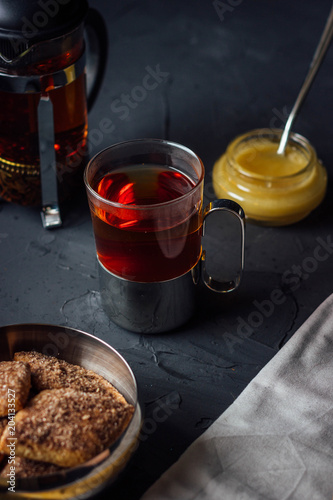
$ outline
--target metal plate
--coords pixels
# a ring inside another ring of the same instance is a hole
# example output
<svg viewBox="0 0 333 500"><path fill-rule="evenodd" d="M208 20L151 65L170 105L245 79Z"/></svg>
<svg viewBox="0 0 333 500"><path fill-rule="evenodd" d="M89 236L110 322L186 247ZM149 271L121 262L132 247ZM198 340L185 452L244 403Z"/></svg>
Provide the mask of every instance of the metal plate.
<svg viewBox="0 0 333 500"><path fill-rule="evenodd" d="M115 480L119 473L126 465L138 445L142 419L141 407L138 403L137 385L133 372L127 363L118 352L106 343L87 333L74 329L61 326L42 324L22 324L0 327L0 344L1 360L11 360L15 351L32 350L63 359L70 363L77 364L94 371L112 383L116 388L135 408L135 412L131 421L125 432L116 443L96 457L82 465L63 472L35 478L23 479L15 478L15 492L10 492L11 498L60 499L65 499L79 496L83 499L88 498L109 483ZM0 493L8 490L7 479L0 478Z"/></svg>

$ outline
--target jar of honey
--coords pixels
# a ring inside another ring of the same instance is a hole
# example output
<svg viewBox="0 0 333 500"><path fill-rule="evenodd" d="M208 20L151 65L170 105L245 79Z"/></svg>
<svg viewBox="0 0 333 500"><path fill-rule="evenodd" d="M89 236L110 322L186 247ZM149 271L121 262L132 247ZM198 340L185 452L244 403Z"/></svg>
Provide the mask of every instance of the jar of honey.
<svg viewBox="0 0 333 500"><path fill-rule="evenodd" d="M304 218L321 203L326 193L327 181L327 172L317 157L316 151L306 138L298 134L291 133L284 155L276 154L282 133L281 129L257 129L240 136L233 140L229 145L224 155L217 160L213 168L213 187L218 198L229 198L240 204L244 210L248 220L259 224L275 226L292 224Z"/></svg>

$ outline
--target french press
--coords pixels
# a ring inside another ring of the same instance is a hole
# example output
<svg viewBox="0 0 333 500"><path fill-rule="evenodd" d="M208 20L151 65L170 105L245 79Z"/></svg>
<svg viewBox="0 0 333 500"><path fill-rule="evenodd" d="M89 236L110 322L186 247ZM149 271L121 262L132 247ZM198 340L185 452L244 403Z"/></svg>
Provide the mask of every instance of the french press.
<svg viewBox="0 0 333 500"><path fill-rule="evenodd" d="M87 159L87 111L97 94L102 79L106 58L106 29L102 17L83 0L0 0L0 197L8 201L31 206L40 206L44 228L61 226L61 203L73 194L82 181L83 169ZM90 65L85 59L92 47L96 49L90 56ZM86 75L88 66L93 68L93 75Z"/></svg>

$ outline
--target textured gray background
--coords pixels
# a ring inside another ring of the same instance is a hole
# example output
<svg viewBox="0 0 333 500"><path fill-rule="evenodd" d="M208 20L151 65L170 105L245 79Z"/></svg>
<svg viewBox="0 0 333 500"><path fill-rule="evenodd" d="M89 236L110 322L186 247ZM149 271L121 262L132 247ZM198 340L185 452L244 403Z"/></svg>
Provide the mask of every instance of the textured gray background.
<svg viewBox="0 0 333 500"><path fill-rule="evenodd" d="M38 210L0 203L0 321L1 325L28 322L50 323L75 327L96 335L118 349L130 364L137 378L146 418L140 446L133 460L117 483L97 498L127 498L136 499L234 400L247 384L274 355L311 313L332 291L333 254L329 253L326 261L312 263L318 242L332 239L333 78L332 74L333 54L330 50L294 127L314 144L329 173L328 194L323 204L305 220L291 227L267 228L247 225L245 274L242 285L236 293L226 296L215 295L203 289L201 293L201 306L192 320L178 331L161 335L145 336L126 332L110 322L100 307L94 242L87 204L84 196L70 207L61 229L50 231L42 229ZM99 96L89 116L90 130L98 130L103 119L111 120L114 125L113 133L97 134L91 154L115 142L134 138L153 137L170 139L192 148L202 159L206 167L206 201L214 199L210 178L213 164L234 136L254 128L283 125L283 116L291 107L305 75L331 4L328 0L314 1L246 1L227 0L219 3L227 7L224 17L219 16L212 1L95 1L91 4L100 10L108 26L109 38L108 67ZM158 66L167 76L127 113L115 111L115 101L142 84L148 69ZM216 248L212 231L204 243L214 260L236 243L228 237L229 221L215 225L216 233L229 240L222 247ZM267 302L275 291L283 295L284 302L270 309ZM266 316L258 314L259 304L267 306ZM160 408L166 410L163 418L155 419Z"/></svg>

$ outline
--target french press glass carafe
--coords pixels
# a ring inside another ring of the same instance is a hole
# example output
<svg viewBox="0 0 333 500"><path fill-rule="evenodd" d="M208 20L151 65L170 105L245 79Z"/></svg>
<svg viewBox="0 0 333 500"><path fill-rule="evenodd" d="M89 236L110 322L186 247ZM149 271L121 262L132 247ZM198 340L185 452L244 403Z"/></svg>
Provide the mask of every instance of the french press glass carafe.
<svg viewBox="0 0 333 500"><path fill-rule="evenodd" d="M86 39L85 28L86 20L95 27L95 43L89 45L99 47L92 59L97 61L90 97L90 104L96 95L105 65L106 53L106 30L101 16L94 10L89 8L86 0L0 0L0 196L6 200L24 205L41 206L43 225L48 228L61 225L60 205L82 182L83 169L87 159L87 110L86 87Z"/></svg>

